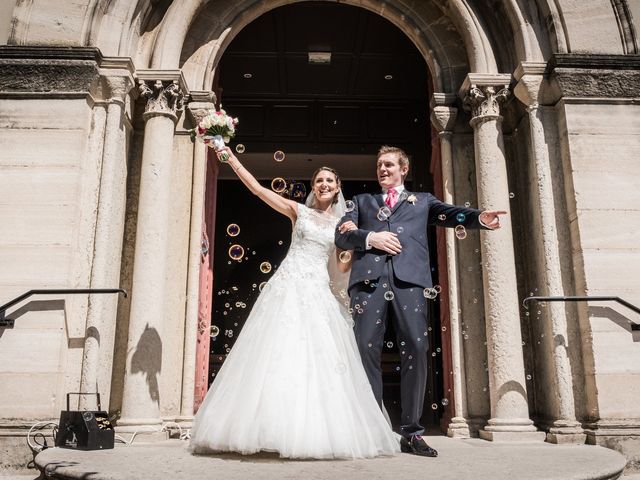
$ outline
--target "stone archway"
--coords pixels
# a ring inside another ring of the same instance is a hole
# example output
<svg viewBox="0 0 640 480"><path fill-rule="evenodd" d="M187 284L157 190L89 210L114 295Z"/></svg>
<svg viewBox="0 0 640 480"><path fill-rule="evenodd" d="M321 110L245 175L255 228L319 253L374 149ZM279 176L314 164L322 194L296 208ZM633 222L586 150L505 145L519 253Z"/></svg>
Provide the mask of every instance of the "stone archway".
<svg viewBox="0 0 640 480"><path fill-rule="evenodd" d="M443 155L451 151L449 164L460 155L455 143L460 141L463 149L470 147L459 134L468 119L454 104L460 105L457 96L466 98L473 109L476 171L479 193L486 195L489 178L505 179L504 150L501 146L500 110L499 101L505 95L496 95L511 79L510 75L498 75L499 71L513 71L517 63L539 60L550 42L533 6L524 7L517 0L505 2L497 22L486 20L481 10L460 0L444 3L435 1L408 8L400 2L377 3L373 1L353 4L380 14L394 23L411 39L424 56L434 80L434 124L440 132ZM192 0L180 4L141 2L131 5L120 2L96 2L86 15L77 41L81 44L94 42L107 53L134 56L139 79L147 79L159 86L154 93L149 83L144 91L150 98L146 105L151 123L163 126L154 132L147 123L144 134L145 144L154 145L159 130L168 131L168 123L155 117L166 117L171 121L175 113L162 108L162 103L179 90L191 100L191 111L196 111L198 100L202 105L211 104L210 85L220 56L237 31L266 9L275 7L288 2L275 2L265 6L264 2L247 1L239 3ZM530 425L521 419L529 415L517 389L508 387L513 370L509 361L499 366L490 386L492 417L497 418L494 431L529 430ZM493 328L514 332L514 295L502 300L485 291L491 326L486 333L494 334ZM496 277L503 282L505 274L511 291L515 283L511 257L505 261L492 254L490 247L483 255L483 262L496 268L489 268L489 280ZM18 44L38 32L38 25L20 20L29 17L28 5L18 7L13 37ZM496 55L499 46L487 25L508 27L515 39L505 49L506 55ZM180 139L189 122L180 124L171 147L163 137L167 149L180 150L182 159L189 150ZM518 350L513 347L515 337L497 335L494 339L498 345L507 338L509 360L518 360ZM481 196L480 201L490 207L495 202L503 202L507 189L502 185L498 196ZM193 148L194 179L205 163L203 153ZM143 306L131 309L141 313L131 316L131 321L140 323L148 313ZM146 300L133 300L144 305L153 305L153 294L143 293L138 299L150 294ZM199 239L191 235L190 251L199 250ZM552 17L556 33L554 41L561 43L559 23ZM541 75L534 67L521 69L524 75ZM490 345L491 362L503 357ZM160 182L150 182L150 190L157 195ZM138 402L136 388L125 403ZM487 155L496 155L497 161L486 165ZM445 118L453 118L456 111L460 120L456 122L441 121ZM146 407L143 400L135 412L143 413ZM482 237L482 244L492 244L490 237ZM183 382L182 392L189 392L189 385ZM505 311L510 321L500 323ZM518 372L517 385L523 383ZM510 407L517 403L516 414ZM111 32L109 26L120 26Z"/></svg>
<svg viewBox="0 0 640 480"><path fill-rule="evenodd" d="M447 144L455 118L455 109L451 104L456 101L455 91L460 87L465 73L471 69L464 58L467 53L463 50L450 49L446 51L440 46L434 50L428 41L435 37L441 41L441 45L448 42L429 27L422 31L417 25L430 25L418 15L412 17L391 8L381 11L372 7L371 9L393 21L422 51L433 75L435 88L443 92L435 95L433 104L437 112L435 119L436 128L441 131L444 145L443 152L451 158L451 146ZM238 15L222 31L219 37L213 40L216 30L210 28L214 16L205 9L201 10L197 19L190 26L181 55L181 67L187 77L195 84L208 85L212 79L218 59L237 31L266 9L260 8L254 10L238 8L225 12L230 17L242 10L242 15ZM461 330L459 323L451 322L455 329L452 333L454 349L457 343L457 366L452 365L452 370L458 370L452 376L458 379L451 384L457 399L451 406L458 413L454 418L462 423L460 428L454 425L451 430L453 435L458 432L465 436L468 432L464 418L465 405L461 376L465 361L455 338ZM476 54L471 56L475 69L481 66L482 71L497 72L496 62L490 52L488 42L481 32L471 29L465 32L467 41L475 41L480 47L473 50ZM531 422L523 419L528 416L526 409L526 399L518 400L521 418L515 421L515 429L521 432L532 432ZM153 53L152 65L159 67L176 56L175 47L173 52ZM489 75L478 82L485 88L505 82L505 76ZM452 186L450 159L444 160L449 169L445 173L450 176L444 180L450 192ZM463 44L462 37L452 34L449 40L459 46ZM449 262L449 270L452 278L457 278L455 263ZM441 15L442 21L449 24L451 31L455 31L455 25L445 16ZM526 44L522 48L534 57L540 52L529 49ZM515 347L510 354L517 363L519 351ZM495 430L509 430L510 424L505 427L498 422ZM439 122L446 110L449 119L443 123ZM511 267L506 276L515 279L515 273ZM190 36L200 38L199 42L190 42ZM506 169L499 173L506 179ZM498 272L496 276L501 277L506 272ZM453 200L454 196L450 193L448 200ZM506 399L505 405L514 402ZM495 396L503 398L504 392ZM270 9L279 5L269 5ZM186 25L181 19L180 25ZM491 142L490 137L484 141ZM477 80L469 86L477 84ZM460 389L456 393L456 385Z"/></svg>
<svg viewBox="0 0 640 480"><path fill-rule="evenodd" d="M408 12L389 4L384 8L374 5L362 5L392 21L409 37L423 54L432 75L434 87L433 106L438 115L434 116L436 129L442 131L443 151L449 158L442 161L449 166L455 156L448 145L449 134L455 126L451 121L441 122L444 110L452 120L456 111L457 93L468 71L481 69L485 74L468 80L464 92L476 92L477 111L473 114L482 120L476 121L476 165L483 168L477 175L507 180L503 150L494 148L501 143L501 129L491 130L500 120L496 102L500 99L492 94L495 86L509 84L510 76L498 75L496 62L486 35L476 27L471 11L454 2L452 19L438 8ZM154 34L153 49L145 50L151 69L145 74L150 77L165 72L170 76L168 68L179 63L181 68L177 85L189 86L191 99L205 99L221 54L237 31L258 15L281 4L235 4L224 11L221 4L191 2L179 10L175 5L170 6L163 21ZM486 436L492 438L504 431L509 435L515 431L525 435L536 431L528 417L527 402L520 392L525 391L519 328L514 327L513 318L517 318L517 301L515 290L511 287L512 294L498 298L485 292L485 297L491 304L486 306L499 331L488 341L498 343L502 353L498 358L509 358L490 372L491 394L492 417L497 418ZM453 431L468 432L465 415L467 399L462 393L461 373L472 360L465 357L461 349L455 351L456 340L461 334L459 318L451 318L452 349L457 357L452 360L451 373L454 380L451 384L455 399L450 408L455 411ZM515 284L512 247L507 230L496 245L483 250L483 260L492 266L489 281ZM136 400L136 413L144 410L137 395L127 393L126 381L122 424L135 425L136 419L127 411L126 404ZM506 186L499 190L497 196L483 190L484 197L478 202L495 207L508 195ZM183 415L189 410L189 403L185 399L193 388L184 383L190 375L183 374ZM451 178L443 178L451 200L455 199ZM202 153L194 148L194 160L204 165ZM451 285L456 284L457 272L450 265ZM462 35L457 33L456 21L467 26ZM506 310L512 322L500 324ZM490 154L498 159L490 164L483 163ZM510 251L511 255L496 256L501 249ZM190 238L192 247L200 244L199 239ZM488 236L481 244L493 245ZM189 341L184 341L185 353L189 348ZM144 133L153 137L157 130ZM442 174L451 175L450 167ZM503 330L508 331L506 344ZM196 17L185 15L185 9ZM183 372L191 368L185 363ZM478 182L485 189L484 179ZM456 295L454 289L450 289L450 295ZM182 44L175 40L185 38ZM136 317L130 320L140 322Z"/></svg>

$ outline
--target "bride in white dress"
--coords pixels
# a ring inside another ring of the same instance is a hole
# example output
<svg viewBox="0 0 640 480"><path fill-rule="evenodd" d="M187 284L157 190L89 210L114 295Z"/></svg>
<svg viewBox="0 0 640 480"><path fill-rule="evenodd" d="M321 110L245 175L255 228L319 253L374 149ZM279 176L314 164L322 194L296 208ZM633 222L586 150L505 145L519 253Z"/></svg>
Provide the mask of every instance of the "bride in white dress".
<svg viewBox="0 0 640 480"><path fill-rule="evenodd" d="M339 179L333 170L325 167L318 170L312 179L312 192L306 206L285 198L261 186L230 151L226 148L217 154L227 153L228 163L247 187L270 206L291 219L293 224L292 242L286 257L259 296L242 330L195 417L189 448L195 453L234 451L246 455L262 451L277 452L281 457L322 459L341 458L362 458L396 454L399 450L399 442L376 402L360 359L350 317L331 291L328 265L349 266L338 261L334 241L334 231L344 205Z"/></svg>

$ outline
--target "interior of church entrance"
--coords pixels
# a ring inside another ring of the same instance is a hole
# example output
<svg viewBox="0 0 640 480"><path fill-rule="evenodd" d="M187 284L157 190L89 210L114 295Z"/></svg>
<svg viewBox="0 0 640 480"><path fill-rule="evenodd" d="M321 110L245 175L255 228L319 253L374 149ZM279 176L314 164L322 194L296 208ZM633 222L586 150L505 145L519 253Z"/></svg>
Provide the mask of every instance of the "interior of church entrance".
<svg viewBox="0 0 640 480"><path fill-rule="evenodd" d="M397 27L378 15L357 7L323 2L304 2L272 10L246 26L234 39L224 53L216 71L214 88L225 110L240 119L237 135L230 144L245 165L264 185L303 202L313 171L324 165L336 168L342 179L345 198L361 193L379 191L375 173L375 155L380 145L391 144L405 149L412 159L411 170L406 186L408 190L433 191L434 180L430 172L431 152L431 132L428 103L430 88L427 65L416 48ZM216 191L215 232L213 236L214 273L209 382L213 381L264 284L277 269L289 246L291 226L287 218L276 213L251 194L225 165L220 165ZM433 431L437 429L447 396L444 390L439 303L430 301L430 367L423 419ZM385 405L392 419L399 419L399 363L400 349L391 326L386 332L383 365L385 380ZM435 235L430 235L431 265L437 265ZM437 284L437 272L434 268L433 277Z"/></svg>

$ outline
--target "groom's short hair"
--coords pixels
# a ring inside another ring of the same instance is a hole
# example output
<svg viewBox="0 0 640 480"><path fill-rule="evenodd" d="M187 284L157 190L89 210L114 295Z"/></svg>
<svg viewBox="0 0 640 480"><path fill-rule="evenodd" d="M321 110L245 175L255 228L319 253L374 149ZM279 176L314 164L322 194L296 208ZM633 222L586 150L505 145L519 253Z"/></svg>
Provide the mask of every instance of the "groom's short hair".
<svg viewBox="0 0 640 480"><path fill-rule="evenodd" d="M410 161L409 157L405 151L398 147L383 145L378 149L377 160L384 154L393 153L397 154L399 161L399 165L402 167L407 166L405 167L410 167Z"/></svg>

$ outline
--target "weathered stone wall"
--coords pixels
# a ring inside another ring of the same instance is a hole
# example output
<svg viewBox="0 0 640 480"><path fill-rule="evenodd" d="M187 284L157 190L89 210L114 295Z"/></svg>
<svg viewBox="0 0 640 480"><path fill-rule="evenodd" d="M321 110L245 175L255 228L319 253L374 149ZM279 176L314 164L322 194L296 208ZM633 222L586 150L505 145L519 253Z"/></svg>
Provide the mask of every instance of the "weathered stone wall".
<svg viewBox="0 0 640 480"><path fill-rule="evenodd" d="M573 254L581 268L578 294L582 290L589 295L614 295L640 305L640 286L636 280L640 269L640 251L634 238L640 226L640 199L637 186L640 169L635 152L640 148L640 107L631 104L623 105L578 103L565 105L564 110L568 133L567 168L571 169L574 204L569 213L571 221L574 225ZM592 337L598 402L597 412L589 412L593 418L620 418L640 416L637 400L640 389L640 336L630 330L629 320L637 321L637 315L620 305L613 303L589 304L588 312Z"/></svg>
<svg viewBox="0 0 640 480"><path fill-rule="evenodd" d="M93 110L84 98L39 98L31 99L10 97L1 99L3 107L0 114L0 187L3 193L0 203L0 214L5 234L0 241L0 286L3 301L35 288L69 288L86 286L90 275L100 170L101 145L99 139L103 133L105 113L103 108ZM68 391L75 391L78 385L84 341L84 321L86 317L86 298L68 297L63 301L40 297L25 304L11 317L16 318L15 328L2 331L0 354L0 381L4 387L0 392L3 418L44 418L57 417L64 402L63 394Z"/></svg>

